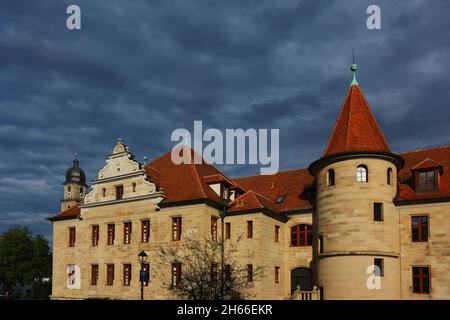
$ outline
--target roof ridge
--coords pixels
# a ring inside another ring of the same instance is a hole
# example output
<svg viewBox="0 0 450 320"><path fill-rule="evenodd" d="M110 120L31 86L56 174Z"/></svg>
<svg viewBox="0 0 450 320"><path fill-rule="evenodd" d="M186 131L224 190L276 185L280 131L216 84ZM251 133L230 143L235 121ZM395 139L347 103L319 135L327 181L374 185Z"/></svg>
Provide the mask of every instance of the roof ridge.
<svg viewBox="0 0 450 320"><path fill-rule="evenodd" d="M257 192L252 189L250 189L249 192L251 191L252 192L256 195L263 198L268 201L271 202L271 200L265 196Z"/></svg>
<svg viewBox="0 0 450 320"><path fill-rule="evenodd" d="M353 88L354 86L358 86L357 84L353 85L353 83L350 87L348 95L348 107L349 111L348 116L346 120L346 124L345 141L345 149L348 149L349 145L349 137L350 125L350 121L352 114L353 108L351 107L353 98ZM346 98L344 101L344 105L347 100ZM330 141L332 137L330 135Z"/></svg>
<svg viewBox="0 0 450 320"><path fill-rule="evenodd" d="M428 150L433 149L446 148L450 148L450 144L445 145L431 146L414 149L400 152L397 154L404 154L408 153L419 152Z"/></svg>
<svg viewBox="0 0 450 320"><path fill-rule="evenodd" d="M282 173L292 171L304 170L306 171L309 169L307 168L288 168L290 169L286 169L278 170L279 171L275 174ZM242 176L236 177L232 177L228 179L234 180L235 179L248 178L253 177L268 176L266 175L259 174L255 174L253 175Z"/></svg>
<svg viewBox="0 0 450 320"><path fill-rule="evenodd" d="M264 207L264 206L259 200L257 196L256 197L257 193L253 190L251 188L248 192L250 195L251 193L251 195L259 205L260 207Z"/></svg>
<svg viewBox="0 0 450 320"><path fill-rule="evenodd" d="M436 164L436 165L443 166L441 163L428 157L426 157L418 163L413 167L411 168L414 169L420 167L422 164L428 161L429 161Z"/></svg>

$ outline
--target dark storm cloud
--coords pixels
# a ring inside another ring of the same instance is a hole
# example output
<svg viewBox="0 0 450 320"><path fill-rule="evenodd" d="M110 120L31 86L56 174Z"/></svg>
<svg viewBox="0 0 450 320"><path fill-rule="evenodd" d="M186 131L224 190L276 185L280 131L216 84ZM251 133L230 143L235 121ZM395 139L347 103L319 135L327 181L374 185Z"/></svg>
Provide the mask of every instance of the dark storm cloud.
<svg viewBox="0 0 450 320"><path fill-rule="evenodd" d="M246 1L199 0L129 1L111 0L39 1L8 0L0 2L0 141L1 151L0 172L0 232L16 223L31 225L34 231L51 236L51 226L43 218L58 211L65 171L71 163L73 152L78 151L89 180L93 179L117 138L121 136L140 160L145 155L152 159L171 148L170 133L178 127L192 129L194 120L203 120L205 128L280 128L281 168L304 167L321 155L352 77L349 71L353 46L360 67L358 79L393 149L399 151L426 146L450 143L449 115L448 106L450 100L448 59L450 51L448 36L450 22L447 16L450 6L447 1L434 1L432 6L427 1L326 1L264 0ZM66 9L69 4L78 4L82 11L82 31L68 31L65 26ZM371 4L379 4L382 11L382 29L374 32L366 28L366 7ZM229 175L251 174L259 172L259 166L222 166Z"/></svg>

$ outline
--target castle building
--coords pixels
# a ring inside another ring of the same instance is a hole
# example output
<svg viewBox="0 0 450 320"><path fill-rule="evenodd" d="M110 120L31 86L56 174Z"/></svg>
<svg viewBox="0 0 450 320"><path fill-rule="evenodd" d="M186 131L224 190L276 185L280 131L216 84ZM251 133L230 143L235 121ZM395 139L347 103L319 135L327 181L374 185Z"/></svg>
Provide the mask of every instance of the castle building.
<svg viewBox="0 0 450 320"><path fill-rule="evenodd" d="M53 224L53 299L84 299L88 298L139 299L140 291L138 253L143 249L148 255L147 267L151 276L144 289L145 299L166 299L171 296L162 286L161 273L153 263L157 258L156 248L163 246L177 247L185 235L194 232L198 237L216 236L221 227L220 213L226 206L225 225L225 241L242 236L239 250L254 252L251 256L241 255L238 262L247 265L250 274L254 265L264 265L266 277L255 281L251 298L264 299L450 299L450 146L440 146L399 153L391 150L356 79L356 65L352 65L354 78L343 102L336 122L323 154L307 168L280 171L276 174L230 178L209 163L173 164L170 151L147 163L138 162L120 138L88 191L84 175L77 158L67 173L60 213L49 217ZM180 265L171 264L162 272L175 284L183 275Z"/></svg>

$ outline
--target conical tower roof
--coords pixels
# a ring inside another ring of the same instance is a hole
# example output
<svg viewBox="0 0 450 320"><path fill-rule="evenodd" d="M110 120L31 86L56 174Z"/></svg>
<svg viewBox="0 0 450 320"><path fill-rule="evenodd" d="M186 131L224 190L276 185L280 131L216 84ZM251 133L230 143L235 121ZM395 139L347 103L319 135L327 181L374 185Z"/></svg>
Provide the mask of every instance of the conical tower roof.
<svg viewBox="0 0 450 320"><path fill-rule="evenodd" d="M335 154L357 151L374 151L391 152L390 148L363 93L354 75L353 81L344 100L333 130L321 158ZM352 70L355 74L356 70L356 65L352 65Z"/></svg>

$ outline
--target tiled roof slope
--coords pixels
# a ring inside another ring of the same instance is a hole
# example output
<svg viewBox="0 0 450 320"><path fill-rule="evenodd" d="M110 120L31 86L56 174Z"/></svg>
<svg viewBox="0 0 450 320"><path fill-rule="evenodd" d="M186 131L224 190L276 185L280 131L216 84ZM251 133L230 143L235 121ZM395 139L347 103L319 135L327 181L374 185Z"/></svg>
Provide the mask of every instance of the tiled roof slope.
<svg viewBox="0 0 450 320"><path fill-rule="evenodd" d="M388 144L376 120L366 99L359 86L354 83L350 88L345 98L328 143L321 157L324 157L340 153L354 151L380 151L391 152Z"/></svg>
<svg viewBox="0 0 450 320"><path fill-rule="evenodd" d="M399 190L400 188L399 200L408 200L443 197L450 197L450 145L448 146L444 146L428 148L405 152L400 154L405 160L405 166L399 171ZM439 167L441 164L442 170L440 171L439 188L439 192L421 194L415 192L413 173L411 169L423 169L426 167Z"/></svg>
<svg viewBox="0 0 450 320"><path fill-rule="evenodd" d="M77 218L79 217L81 210L79 206L77 206L79 205L72 207L60 212L60 213L57 214L49 217L48 219L53 221L58 220L70 219Z"/></svg>
<svg viewBox="0 0 450 320"><path fill-rule="evenodd" d="M252 190L249 190L244 194L237 198L237 199L230 203L230 208L227 212L235 212L256 209L261 209L265 208L273 212L277 212L277 210L271 202L270 200Z"/></svg>
<svg viewBox="0 0 450 320"><path fill-rule="evenodd" d="M172 162L170 151L150 162L144 167L150 178L153 181L161 188L165 195L165 199L161 203L162 205L177 202L204 199L209 199L219 204L223 202L218 195L209 187L205 178L212 175L223 175L217 168L203 160L201 164L194 164L192 160L190 164L181 164L177 165ZM191 152L191 159L194 159L195 151L190 148L183 146L182 152Z"/></svg>
<svg viewBox="0 0 450 320"><path fill-rule="evenodd" d="M237 183L246 190L252 190L260 194L270 200L270 201L278 211L286 211L312 208L314 201L313 193L308 194L308 191L312 191L312 187L315 179L310 174L307 169L295 169L289 170L281 171L273 175L260 175L236 178L232 180ZM278 204L276 203L277 197L284 196L283 201Z"/></svg>

